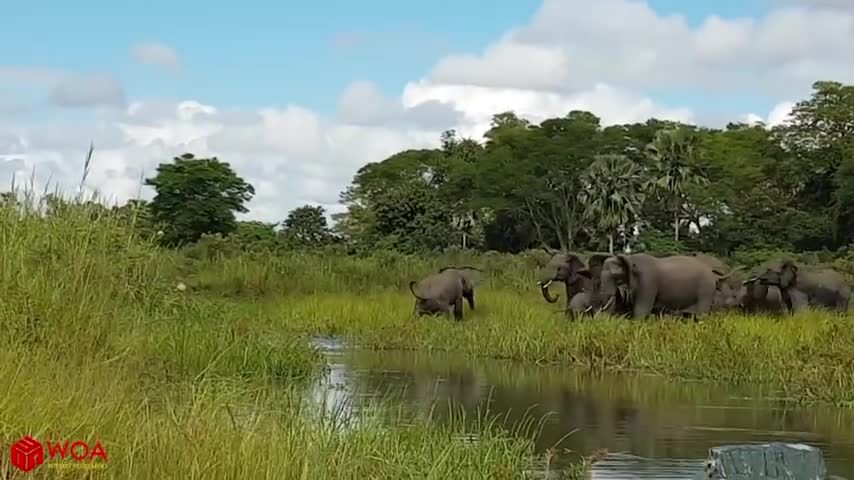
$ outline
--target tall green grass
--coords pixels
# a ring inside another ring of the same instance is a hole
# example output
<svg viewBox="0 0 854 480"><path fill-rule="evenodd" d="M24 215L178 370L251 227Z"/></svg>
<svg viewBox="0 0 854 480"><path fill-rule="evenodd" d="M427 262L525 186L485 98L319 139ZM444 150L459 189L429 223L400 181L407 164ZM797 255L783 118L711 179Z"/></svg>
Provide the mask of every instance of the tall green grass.
<svg viewBox="0 0 854 480"><path fill-rule="evenodd" d="M463 323L440 317L413 317L411 293L395 292L355 295L351 294L296 296L258 307L280 312L272 315L284 327L309 332L343 336L353 343L371 349L439 350L462 352L473 356L511 359L542 364L567 364L590 368L648 371L674 378L710 380L735 384L763 384L777 389L780 395L799 401L828 401L850 406L854 400L854 333L849 318L813 311L789 317L730 315L712 315L697 323L665 318L633 321L603 317L571 322L542 300L535 288L526 292L482 289L476 293L476 311L465 308Z"/></svg>
<svg viewBox="0 0 854 480"><path fill-rule="evenodd" d="M775 389L784 397L804 402L825 401L854 406L854 335L849 316L839 317L824 311L809 311L790 317L731 314L709 315L699 324L669 318L628 321L603 317L573 323L557 312L565 300L558 305L545 304L536 285L536 270L550 258L545 251L530 251L520 255L451 253L423 257L382 252L365 257L316 253L288 253L260 258L255 254L194 263L187 280L196 294L228 297L231 289L229 271L240 271L241 283L266 285L255 292L269 300L253 307L275 319L277 327L315 334L340 335L354 343L370 349L407 349L456 351L475 356L512 359L543 364L558 363L593 368L648 371L674 378L710 380L735 384L759 384ZM407 284L447 265L469 265L481 268L475 293L476 311L465 308L463 324L436 318L412 318L413 300ZM834 266L847 275L850 268Z"/></svg>
<svg viewBox="0 0 854 480"><path fill-rule="evenodd" d="M137 234L127 219L76 203L47 214L29 199L22 208L0 207L0 385L0 438L5 448L25 434L40 440L99 440L109 456L106 468L100 470L52 469L46 464L35 469L35 478L312 478L520 478L543 462L536 455L531 431L512 432L492 423L477 432L467 430L464 422L438 426L424 419L391 425L368 417L357 425L342 429L340 418L311 415L317 409L304 398L304 389L322 370L321 356L308 342L308 330L281 324L278 311L258 309L251 300L227 301L220 295L199 295L196 289L208 286L211 292L242 296L269 295L286 284L280 280L303 266L283 271L285 263L232 260L202 264L188 256L163 249ZM0 456L0 478L31 478L9 465L8 455ZM461 441L469 433L479 434L477 443ZM189 292L176 288L181 281L192 285ZM225 279L210 272L225 272Z"/></svg>

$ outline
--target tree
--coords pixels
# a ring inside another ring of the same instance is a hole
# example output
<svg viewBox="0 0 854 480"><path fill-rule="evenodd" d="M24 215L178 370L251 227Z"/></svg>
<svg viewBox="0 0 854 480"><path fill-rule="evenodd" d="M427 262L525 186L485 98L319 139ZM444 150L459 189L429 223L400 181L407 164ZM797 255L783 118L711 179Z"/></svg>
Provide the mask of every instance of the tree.
<svg viewBox="0 0 854 480"><path fill-rule="evenodd" d="M205 233L227 235L237 228L235 212L244 213L248 211L244 204L254 196L254 188L235 173L228 163L219 161L216 157L208 158L195 158L193 154L187 153L174 159L174 163L160 163L154 177L145 179L144 184L155 188L156 194L150 205L153 221L165 225L163 242L168 245L179 245L195 242Z"/></svg>
<svg viewBox="0 0 854 480"><path fill-rule="evenodd" d="M637 219L644 197L644 180L642 168L621 155L607 154L598 156L582 177L582 190L578 199L584 206L584 219L591 222L607 236L609 253L614 253L614 235L620 231L627 231L631 223Z"/></svg>
<svg viewBox="0 0 854 480"><path fill-rule="evenodd" d="M787 123L774 129L774 137L785 150L791 154L791 162L795 167L791 172L795 185L797 203L810 210L816 215L825 217L827 221L826 232L801 245L816 248L845 245L854 240L854 209L838 202L848 194L837 194L841 184L837 171L842 163L854 153L854 86L828 81L818 81L813 84L813 93L809 99L798 102L791 111L791 118Z"/></svg>
<svg viewBox="0 0 854 480"><path fill-rule="evenodd" d="M330 243L332 236L325 214L325 209L321 206L304 205L291 211L284 222L284 230L282 232L291 243L301 247L306 247L310 248L319 247Z"/></svg>
<svg viewBox="0 0 854 480"><path fill-rule="evenodd" d="M707 185L707 180L697 164L698 136L694 131L684 127L662 130L656 133L655 140L647 146L647 153L652 163L651 179L648 185L651 193L660 193L666 196L673 216L674 242L679 243L680 218L688 200L686 192L692 185Z"/></svg>
<svg viewBox="0 0 854 480"><path fill-rule="evenodd" d="M733 255L744 249L812 250L838 248L854 243L854 104L854 87L836 82L816 81L812 96L794 106L791 120L778 127L733 122L722 128L707 128L652 118L642 122L604 127L593 112L575 111L534 124L508 111L496 113L483 139L460 139L452 129L444 132L435 148L403 151L360 169L342 198L348 211L336 217L336 229L364 249L391 248L405 252L428 251L460 244L473 248L516 252L538 246L578 249L599 248L607 235L609 248L617 249L631 237L632 246L660 251L700 250ZM634 187L640 175L645 179L643 192ZM639 236L634 236L633 225L641 226Z"/></svg>

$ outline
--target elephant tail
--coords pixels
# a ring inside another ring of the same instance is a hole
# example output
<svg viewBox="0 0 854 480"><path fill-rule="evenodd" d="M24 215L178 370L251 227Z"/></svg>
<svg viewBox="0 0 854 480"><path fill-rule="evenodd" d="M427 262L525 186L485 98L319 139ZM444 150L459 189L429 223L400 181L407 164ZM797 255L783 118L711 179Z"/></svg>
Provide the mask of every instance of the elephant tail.
<svg viewBox="0 0 854 480"><path fill-rule="evenodd" d="M419 296L415 291L414 287L416 283L416 281L411 281L409 284L409 288L413 295L419 300L425 300L425 299Z"/></svg>

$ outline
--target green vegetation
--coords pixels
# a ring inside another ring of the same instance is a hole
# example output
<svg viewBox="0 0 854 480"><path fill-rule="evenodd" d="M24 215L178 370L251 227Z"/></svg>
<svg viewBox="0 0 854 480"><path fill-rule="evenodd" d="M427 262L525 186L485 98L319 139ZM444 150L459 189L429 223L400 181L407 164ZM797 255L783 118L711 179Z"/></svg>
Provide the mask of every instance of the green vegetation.
<svg viewBox="0 0 854 480"><path fill-rule="evenodd" d="M318 417L318 407L308 404L303 389L321 372L321 358L298 329L281 325L274 313L248 308L252 304L223 301L175 288L185 273L199 264L180 252L164 250L134 234L132 217L105 212L95 203L62 201L55 195L37 212L28 201L18 208L0 207L0 280L3 327L0 334L0 381L5 387L0 399L0 437L14 440L28 433L40 441L80 440L103 444L108 460L104 470L55 469L47 462L34 471L36 478L77 477L84 471L96 478L484 478L511 478L546 464L535 456L532 425L520 425L520 431L505 430L488 414L479 419L476 444L466 443L466 418L441 426L420 418L390 425L370 416L351 426L336 414ZM219 262L223 269L238 265L229 285L252 285L260 271L257 263ZM24 476L5 460L0 465L3 479ZM263 292L263 280L256 283Z"/></svg>
<svg viewBox="0 0 854 480"><path fill-rule="evenodd" d="M463 421L441 427L424 422L406 428L370 420L340 431L339 418L310 419L300 391L321 372L320 355L308 345L309 334L335 334L371 348L432 349L533 362L651 371L668 376L766 385L802 401L854 402L854 335L847 319L810 311L791 318L713 316L698 324L669 321L632 322L598 319L570 324L542 301L534 283L535 272L550 256L540 246L576 251L631 249L650 252L705 251L736 265L749 266L784 255L854 274L848 246L854 242L854 86L816 81L812 97L795 106L792 122L773 128L738 123L716 130L652 119L644 123L603 127L594 113L578 111L534 125L510 112L496 114L483 144L445 131L440 148L404 151L360 169L340 199L348 208L330 228L322 208L306 205L293 210L281 224L236 220L255 190L224 162L185 154L162 166L144 183L155 188L156 197L109 208L94 201L67 201L51 193L39 207L13 193L3 194L0 210L0 382L10 387L0 398L0 433L5 437L101 439L110 455L107 476L235 478L505 477L531 469L534 443L487 422L476 444L464 446L455 440L466 433ZM486 271L477 288L475 313L466 310L464 323L413 318L409 281L451 264L475 265Z"/></svg>

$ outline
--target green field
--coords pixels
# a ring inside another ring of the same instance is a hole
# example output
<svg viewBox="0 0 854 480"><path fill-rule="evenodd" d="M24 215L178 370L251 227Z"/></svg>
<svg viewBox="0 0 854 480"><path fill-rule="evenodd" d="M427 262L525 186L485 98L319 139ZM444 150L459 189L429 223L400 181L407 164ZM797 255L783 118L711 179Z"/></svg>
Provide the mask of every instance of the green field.
<svg viewBox="0 0 854 480"><path fill-rule="evenodd" d="M854 334L846 327L849 320L813 312L790 318L712 316L697 324L675 320L622 321L603 318L571 323L540 297L534 278L542 254L450 256L428 260L384 253L368 257L291 253L274 256L255 254L208 258L197 251L164 250L136 236L120 218L107 216L92 220L85 209L70 209L47 217L0 208L0 279L3 326L0 348L0 382L7 387L0 399L0 430L9 443L28 433L38 439L79 439L102 442L109 458L107 467L90 474L115 478L509 478L546 461L534 455L535 427L521 425L521 434L503 429L484 415L478 443L463 444L464 419L443 427L423 421L391 428L374 418L342 431L338 417L315 418L300 392L322 372L323 359L308 344L310 334L337 335L364 347L375 349L436 349L543 364L559 363L598 368L646 370L671 377L763 384L781 389L792 399L850 404L854 397ZM408 282L446 264L476 265L486 272L477 288L475 312L466 309L464 323L437 318L413 318ZM43 465L34 472L42 479L59 472ZM0 476L21 475L12 467L0 463Z"/></svg>
<svg viewBox="0 0 854 480"><path fill-rule="evenodd" d="M46 217L0 208L0 280L3 327L0 336L0 382L6 387L0 397L0 433L8 445L27 434L41 441L79 440L104 446L109 461L102 470L57 469L48 462L34 470L36 478L80 477L82 471L99 478L508 478L533 468L542 468L544 459L534 456L535 429L523 424L519 433L500 428L485 413L477 444L462 443L465 419L441 427L423 420L391 429L372 417L344 431L336 415L318 418L302 396L304 386L322 372L323 361L306 340L312 325L304 321L290 323L286 311L291 300L302 308L327 296L274 292L293 272L272 271L240 262L199 263L134 237L126 224L109 216L93 221L83 208ZM204 284L207 275L218 275L216 269L227 269L229 277L216 277L230 295L226 301L215 292L176 289L178 282ZM4 455L0 468L1 478L23 478L28 476L8 464ZM265 295L276 303L258 303L253 293ZM297 261L291 265L297 272L306 265Z"/></svg>

